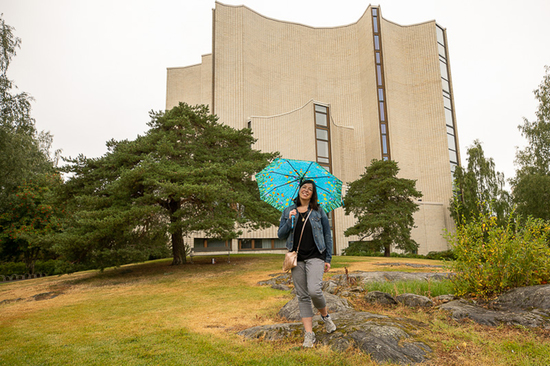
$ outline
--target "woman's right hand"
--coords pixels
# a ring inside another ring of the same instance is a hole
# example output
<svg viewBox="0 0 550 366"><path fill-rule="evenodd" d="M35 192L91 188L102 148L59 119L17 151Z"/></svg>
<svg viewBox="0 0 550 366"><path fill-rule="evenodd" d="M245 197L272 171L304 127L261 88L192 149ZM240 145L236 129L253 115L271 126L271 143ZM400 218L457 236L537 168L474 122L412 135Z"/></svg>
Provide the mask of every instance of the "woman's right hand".
<svg viewBox="0 0 550 366"><path fill-rule="evenodd" d="M297 211L298 210L294 209L290 211L289 216L290 221L292 218L292 216L296 216L297 212Z"/></svg>

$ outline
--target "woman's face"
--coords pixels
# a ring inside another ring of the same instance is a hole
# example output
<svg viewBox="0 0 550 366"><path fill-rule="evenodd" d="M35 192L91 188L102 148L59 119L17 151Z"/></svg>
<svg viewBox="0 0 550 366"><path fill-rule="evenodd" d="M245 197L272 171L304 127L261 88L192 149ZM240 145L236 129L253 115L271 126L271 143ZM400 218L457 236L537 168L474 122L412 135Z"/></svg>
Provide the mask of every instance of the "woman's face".
<svg viewBox="0 0 550 366"><path fill-rule="evenodd" d="M301 199L305 200L309 200L312 198L313 190L313 185L310 183L305 183L300 189L299 194Z"/></svg>

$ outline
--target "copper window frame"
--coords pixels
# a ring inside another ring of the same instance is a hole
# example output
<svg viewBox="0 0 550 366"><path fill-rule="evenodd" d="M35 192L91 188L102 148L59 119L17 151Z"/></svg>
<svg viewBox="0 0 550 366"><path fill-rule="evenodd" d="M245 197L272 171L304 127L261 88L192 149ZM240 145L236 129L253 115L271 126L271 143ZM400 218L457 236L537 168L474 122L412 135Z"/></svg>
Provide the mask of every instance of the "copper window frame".
<svg viewBox="0 0 550 366"><path fill-rule="evenodd" d="M212 238L194 238L193 243L193 248L214 249L227 250L231 250L232 248L231 241L225 240L226 241L221 240L217 240ZM222 241L226 244L225 245L224 247L210 247L208 246L208 242L209 240ZM202 246L196 246L195 243L196 240L202 240Z"/></svg>
<svg viewBox="0 0 550 366"><path fill-rule="evenodd" d="M327 167L330 172L332 172L332 157L330 125L330 106L315 103L313 104L314 114L315 136L316 145L315 143L315 150L316 162L325 167ZM327 143L328 147L328 157L319 156L318 141L322 141ZM317 124L317 113L326 115L327 126ZM322 130L327 132L327 140L317 138L317 130ZM325 108L325 112L317 111L317 106ZM328 163L319 161L319 158L324 159L328 159Z"/></svg>
<svg viewBox="0 0 550 366"><path fill-rule="evenodd" d="M278 239L270 238L255 238L251 239L245 238L240 238L242 239L238 239L238 251L250 251L271 250L279 250L286 249L286 247L276 248L274 244L275 244L275 240L279 240ZM270 240L271 242L271 247L269 248L256 248L255 246L255 242L256 240L261 241L266 240ZM242 248L242 241L245 240L249 240L253 243L251 248Z"/></svg>
<svg viewBox="0 0 550 366"><path fill-rule="evenodd" d="M377 92L377 108L379 115L379 135L380 151L382 160L391 160L391 153L389 131L389 123L387 103L387 98L385 84L383 46L380 18L380 12L378 7L372 7L371 12L373 39L375 73Z"/></svg>

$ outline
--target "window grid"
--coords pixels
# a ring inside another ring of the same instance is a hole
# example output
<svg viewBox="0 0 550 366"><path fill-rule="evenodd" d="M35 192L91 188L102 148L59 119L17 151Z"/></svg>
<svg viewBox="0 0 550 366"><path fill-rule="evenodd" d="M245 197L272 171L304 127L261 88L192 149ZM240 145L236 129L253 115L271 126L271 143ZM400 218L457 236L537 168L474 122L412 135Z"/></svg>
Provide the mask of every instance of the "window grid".
<svg viewBox="0 0 550 366"><path fill-rule="evenodd" d="M451 95L450 81L447 57L447 53L445 37L445 31L436 24L436 31L438 47L440 67L442 83L442 91L445 116L445 120L447 131L450 168L453 174L458 164L458 149L457 145L453 112L453 105Z"/></svg>
<svg viewBox="0 0 550 366"><path fill-rule="evenodd" d="M391 159L389 135L389 127L387 119L387 101L385 93L386 91L383 69L383 65L382 42L379 15L379 8L372 8L373 40L376 71L378 103L379 118L380 141L382 160L387 160Z"/></svg>
<svg viewBox="0 0 550 366"><path fill-rule="evenodd" d="M314 104L316 148L316 159L318 163L332 173L332 164L330 132L330 112L329 107L318 104ZM331 212L328 216L331 229L333 232L333 251L336 251L336 242L333 224L334 218L334 212Z"/></svg>
<svg viewBox="0 0 550 366"><path fill-rule="evenodd" d="M243 251L250 250L259 250L261 249L265 250L282 249L286 248L285 244L286 240L263 238L265 239L238 239L238 251L245 250Z"/></svg>
<svg viewBox="0 0 550 366"><path fill-rule="evenodd" d="M331 151L330 134L329 113L329 108L326 106L315 104L314 103L315 117L316 145L316 159L319 164L325 166L329 172L331 170Z"/></svg>
<svg viewBox="0 0 550 366"><path fill-rule="evenodd" d="M231 248L231 244L229 241L225 241L213 239L201 238L195 238L193 243L193 247L197 249L198 248L219 248L225 250L230 249Z"/></svg>

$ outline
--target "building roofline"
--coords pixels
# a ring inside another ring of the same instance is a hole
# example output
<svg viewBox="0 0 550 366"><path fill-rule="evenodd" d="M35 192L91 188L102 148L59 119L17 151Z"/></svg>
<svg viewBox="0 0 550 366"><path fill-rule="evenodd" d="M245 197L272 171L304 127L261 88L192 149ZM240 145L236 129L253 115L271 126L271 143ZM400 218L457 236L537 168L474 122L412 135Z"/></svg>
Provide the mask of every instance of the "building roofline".
<svg viewBox="0 0 550 366"><path fill-rule="evenodd" d="M367 8L357 21L349 24L337 26L329 27L316 27L296 22L282 20L269 17L262 14L252 9L245 5L235 5L225 4L215 0L215 4L227 7L238 8L244 8L259 16L268 20L274 21L276 22L289 24L301 26L313 29L332 29L343 28L355 25L366 15L371 5L369 4Z"/></svg>
<svg viewBox="0 0 550 366"><path fill-rule="evenodd" d="M202 64L202 61L201 63L191 65L176 67L169 67L165 68L168 70L183 69L199 66L203 65Z"/></svg>
<svg viewBox="0 0 550 366"><path fill-rule="evenodd" d="M343 28L355 25L359 23L361 19L367 15L370 15L369 9L375 7L381 9L380 5L375 5L369 4L362 15L361 15L357 21L344 25L335 26L329 27L317 27L308 25L301 23L277 19L270 17L264 15L256 11L245 5L237 5L225 4L219 1L215 1L215 4L227 7L238 8L244 8L253 13L265 19L276 22L289 24L301 26L313 29L334 29ZM437 24L436 20L432 20L406 25L399 24L385 18L381 15L380 17L386 21L400 27L411 27L418 26L434 22Z"/></svg>
<svg viewBox="0 0 550 366"><path fill-rule="evenodd" d="M434 20L425 21L423 22L406 25L399 24L383 17L380 18L387 22L392 24L403 28L419 26L431 23L437 24L438 23Z"/></svg>
<svg viewBox="0 0 550 366"><path fill-rule="evenodd" d="M200 63L192 64L193 65L181 66L171 67L167 67L167 70L178 69L182 69L199 66L203 65L203 63L201 61ZM204 54L200 56L202 57L209 56L213 54L211 53L207 53L209 54Z"/></svg>

